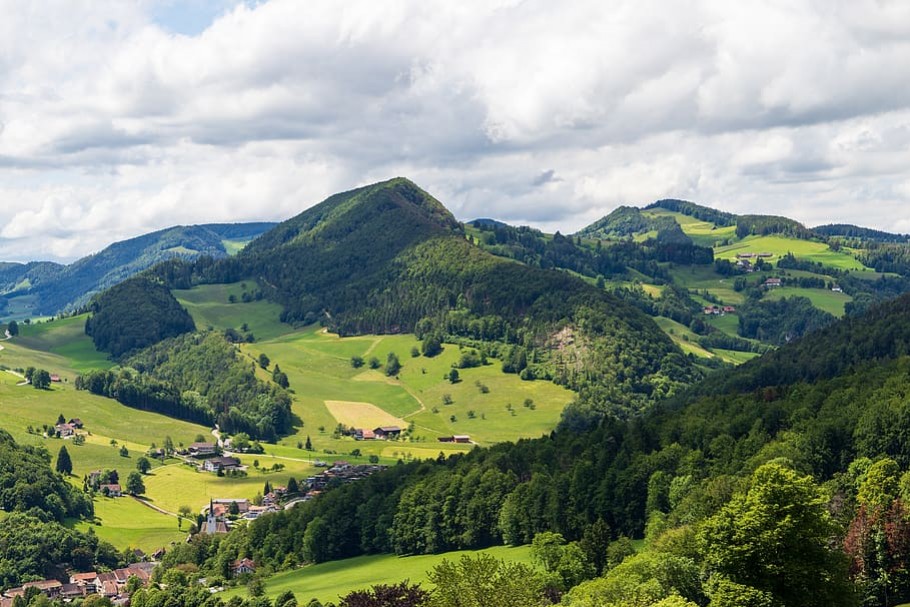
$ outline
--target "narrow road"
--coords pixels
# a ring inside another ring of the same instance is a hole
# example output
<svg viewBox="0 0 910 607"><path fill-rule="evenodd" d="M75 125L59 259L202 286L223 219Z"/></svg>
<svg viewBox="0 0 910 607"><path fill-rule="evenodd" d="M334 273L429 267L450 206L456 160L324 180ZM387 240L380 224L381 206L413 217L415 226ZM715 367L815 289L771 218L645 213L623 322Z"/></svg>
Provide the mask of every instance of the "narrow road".
<svg viewBox="0 0 910 607"><path fill-rule="evenodd" d="M168 511L157 506L137 496L129 496L134 500L141 504L162 514L175 517L176 518L181 518L179 514Z"/></svg>

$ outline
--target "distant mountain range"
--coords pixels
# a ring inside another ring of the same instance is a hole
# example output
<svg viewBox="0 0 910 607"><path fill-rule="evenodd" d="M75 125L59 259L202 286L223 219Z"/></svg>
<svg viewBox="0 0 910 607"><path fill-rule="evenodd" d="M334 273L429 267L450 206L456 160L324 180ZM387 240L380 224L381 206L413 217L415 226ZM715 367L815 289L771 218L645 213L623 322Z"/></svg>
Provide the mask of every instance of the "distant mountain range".
<svg viewBox="0 0 910 607"><path fill-rule="evenodd" d="M205 256L220 259L234 253L252 239L274 227L276 223L214 224L172 227L113 244L101 251L66 265L50 262L0 263L0 315L6 306L10 311L18 308L20 316L50 315L84 306L92 296L162 261L176 257L190 260Z"/></svg>

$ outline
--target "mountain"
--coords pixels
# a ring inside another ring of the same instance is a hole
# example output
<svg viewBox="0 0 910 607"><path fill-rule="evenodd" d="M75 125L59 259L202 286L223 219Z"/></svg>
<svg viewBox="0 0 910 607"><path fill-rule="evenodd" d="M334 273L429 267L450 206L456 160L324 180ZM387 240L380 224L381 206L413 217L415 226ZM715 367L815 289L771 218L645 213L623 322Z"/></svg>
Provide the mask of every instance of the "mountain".
<svg viewBox="0 0 910 607"><path fill-rule="evenodd" d="M172 287L186 288L194 284L255 280L266 297L283 305L282 321L307 324L319 321L340 334L416 332L421 339L442 336L484 349L488 355L505 360L504 368L527 379L547 379L589 393L600 405L598 414L636 411L695 380L700 373L646 315L596 286L566 273L526 266L490 254L469 241L463 227L440 202L406 179L399 178L335 195L260 236L235 257L218 261L170 262L156 267L154 273Z"/></svg>
<svg viewBox="0 0 910 607"><path fill-rule="evenodd" d="M894 243L906 243L910 242L910 235L902 234L896 234L849 224L827 224L812 228L813 232L826 236L839 236L852 239L865 240Z"/></svg>
<svg viewBox="0 0 910 607"><path fill-rule="evenodd" d="M52 315L84 306L97 293L164 260L175 257L194 259L203 256L221 258L229 256L228 247L235 248L273 227L275 223L247 223L243 224L215 224L173 227L112 244L103 250L65 266L48 262L34 262L26 264L0 264L0 296L7 300L23 296L29 298L31 315Z"/></svg>

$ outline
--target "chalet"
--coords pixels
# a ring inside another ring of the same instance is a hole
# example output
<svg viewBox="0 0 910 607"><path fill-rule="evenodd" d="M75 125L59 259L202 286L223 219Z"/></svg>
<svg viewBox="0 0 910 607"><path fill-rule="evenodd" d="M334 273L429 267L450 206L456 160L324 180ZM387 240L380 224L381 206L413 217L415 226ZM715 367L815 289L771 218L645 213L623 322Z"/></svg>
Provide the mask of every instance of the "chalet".
<svg viewBox="0 0 910 607"><path fill-rule="evenodd" d="M723 306L722 310L724 314L731 313L735 313L737 309L733 306Z"/></svg>
<svg viewBox="0 0 910 607"><path fill-rule="evenodd" d="M54 428L56 432L61 438L70 437L74 435L76 429L74 425L67 423L60 424L56 424Z"/></svg>
<svg viewBox="0 0 910 607"><path fill-rule="evenodd" d="M54 383L61 383L62 381L61 376L57 374L50 374L50 381Z"/></svg>
<svg viewBox="0 0 910 607"><path fill-rule="evenodd" d="M255 572L256 568L255 563L251 559L243 558L233 562L231 566L231 571L233 575L251 574Z"/></svg>
<svg viewBox="0 0 910 607"><path fill-rule="evenodd" d="M470 435L453 435L453 442L461 444L467 444L471 442Z"/></svg>
<svg viewBox="0 0 910 607"><path fill-rule="evenodd" d="M374 431L369 429L356 429L354 435L355 440L376 440L376 435Z"/></svg>
<svg viewBox="0 0 910 607"><path fill-rule="evenodd" d="M759 258L769 258L773 256L773 254L769 252L761 252L757 254L758 259Z"/></svg>
<svg viewBox="0 0 910 607"><path fill-rule="evenodd" d="M703 308L703 311L705 315L714 315L719 314L721 313L721 309L717 306L707 306Z"/></svg>
<svg viewBox="0 0 910 607"><path fill-rule="evenodd" d="M110 484L101 484L99 487L99 491L106 495L110 497L122 497L122 490L121 485L112 483Z"/></svg>
<svg viewBox="0 0 910 607"><path fill-rule="evenodd" d="M222 456L205 460L202 467L205 471L212 472L218 472L230 470L235 470L239 468L241 464L240 460L236 458L228 456Z"/></svg>
<svg viewBox="0 0 910 607"><path fill-rule="evenodd" d="M843 291L841 287L834 285L836 286L832 286L831 291L833 292L842 293Z"/></svg>
<svg viewBox="0 0 910 607"><path fill-rule="evenodd" d="M188 448L189 454L193 457L207 457L216 454L216 445L212 443L202 442L192 443Z"/></svg>
<svg viewBox="0 0 910 607"><path fill-rule="evenodd" d="M373 431L377 439L394 439L399 437L402 431L401 427L395 426L376 427Z"/></svg>
<svg viewBox="0 0 910 607"><path fill-rule="evenodd" d="M83 573L75 573L70 575L70 583L81 589L82 594L94 594L97 592L98 582L98 574L95 572L85 572Z"/></svg>
<svg viewBox="0 0 910 607"><path fill-rule="evenodd" d="M746 252L744 253L737 253L736 256L737 259L752 259L756 257L756 253Z"/></svg>
<svg viewBox="0 0 910 607"><path fill-rule="evenodd" d="M774 288L782 286L782 279L778 278L768 278L763 284L763 288Z"/></svg>
<svg viewBox="0 0 910 607"><path fill-rule="evenodd" d="M72 425L74 428L78 429L82 429L84 424L80 418L74 418L69 420L68 424Z"/></svg>

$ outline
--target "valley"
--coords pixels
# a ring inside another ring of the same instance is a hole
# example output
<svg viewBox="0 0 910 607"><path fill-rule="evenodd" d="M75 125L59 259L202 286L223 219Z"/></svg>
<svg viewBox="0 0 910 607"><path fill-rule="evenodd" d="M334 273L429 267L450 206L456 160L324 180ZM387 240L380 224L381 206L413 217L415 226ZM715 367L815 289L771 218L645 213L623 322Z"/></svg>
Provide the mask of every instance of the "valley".
<svg viewBox="0 0 910 607"><path fill-rule="evenodd" d="M218 597L237 602L252 592L332 600L370 584L410 580L428 585L446 561L481 562L490 555L579 606L636 567L662 567L648 559L679 559L679 576L726 548L706 535L744 495L736 483L833 483L882 452L904 467L903 447L874 443L904 368L903 297L875 306L910 289L903 272L877 272L861 261L877 254L877 242L813 232L783 217L733 216L681 201L660 201L644 209L624 207L571 237L496 223L458 224L439 202L406 180L396 179L332 197L245 246L237 238L220 259L168 259L90 299L87 311L44 318L5 318L12 335L0 351L0 425L20 444L48 451L51 467L68 458L76 491L92 471L117 470L121 484L144 458L151 463L135 496L93 495L94 516L69 516L65 528L123 549L166 550L161 567L167 576L190 568L229 588ZM238 525L232 533L187 537L212 499L262 500L263 492L323 477L305 502ZM223 438L252 447L225 453L241 460L224 474L201 471L189 447ZM321 474L375 464L389 469L348 482ZM53 438L58 416L83 423L75 438ZM22 380L32 367L50 372L49 389L36 389ZM229 565L244 556L255 564L256 573L232 574ZM541 557L543 537L564 563L557 566ZM715 592L708 583L692 582L691 598ZM708 555L678 547L694 543L698 533ZM853 402L858 393L870 412L836 403ZM805 409L806 397L835 404ZM176 453L151 457L164 444L173 444ZM845 523L857 524L849 504L842 513ZM854 505L857 490L837 485ZM861 469L855 487L871 481Z"/></svg>

